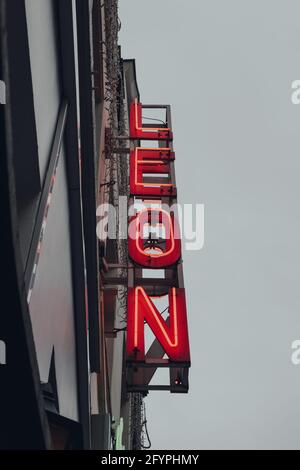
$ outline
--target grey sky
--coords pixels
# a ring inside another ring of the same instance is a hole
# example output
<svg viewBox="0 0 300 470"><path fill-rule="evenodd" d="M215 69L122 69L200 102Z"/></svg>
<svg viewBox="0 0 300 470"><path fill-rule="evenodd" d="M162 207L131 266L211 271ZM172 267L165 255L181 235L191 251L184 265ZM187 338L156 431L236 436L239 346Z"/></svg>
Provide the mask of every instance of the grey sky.
<svg viewBox="0 0 300 470"><path fill-rule="evenodd" d="M179 202L205 203L205 245L202 251L184 253L184 264L192 359L189 395L181 395L153 392L146 399L150 435L154 449L190 448L300 448L300 366L291 365L291 341L300 338L300 203L300 106L291 104L291 81L300 78L300 0L120 0L120 16L122 23L120 38L123 58L136 58L137 75L142 102L171 103L176 155L176 172Z"/></svg>

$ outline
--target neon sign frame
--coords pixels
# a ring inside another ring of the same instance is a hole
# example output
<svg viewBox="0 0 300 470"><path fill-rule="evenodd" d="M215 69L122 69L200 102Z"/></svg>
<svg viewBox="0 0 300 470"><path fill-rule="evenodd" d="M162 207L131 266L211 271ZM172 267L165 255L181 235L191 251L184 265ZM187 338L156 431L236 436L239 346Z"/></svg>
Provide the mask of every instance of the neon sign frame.
<svg viewBox="0 0 300 470"><path fill-rule="evenodd" d="M186 305L182 265L180 232L177 218L171 208L177 201L177 194L174 163L175 157L172 142L173 138L170 109L169 105L143 105L136 99L130 104L130 139L131 143L130 160L130 206L134 206L135 199L140 199L151 206L135 213L129 220L128 251L129 255L128 278L128 299L126 354L126 381L127 391L138 391L146 393L151 390L168 390L172 393L186 393L188 389L188 374L190 366L190 357ZM142 108L166 108L166 124L159 127L142 123ZM152 385L151 381L156 369L164 366L169 369L169 384ZM165 228L166 237L154 237L144 235L144 226ZM168 296L168 315L165 319L155 304L156 299ZM149 348L145 351L145 322L150 328L155 339ZM142 140L158 140L158 147L149 148L139 146ZM165 277L152 276L144 276L145 269L150 271L163 270Z"/></svg>

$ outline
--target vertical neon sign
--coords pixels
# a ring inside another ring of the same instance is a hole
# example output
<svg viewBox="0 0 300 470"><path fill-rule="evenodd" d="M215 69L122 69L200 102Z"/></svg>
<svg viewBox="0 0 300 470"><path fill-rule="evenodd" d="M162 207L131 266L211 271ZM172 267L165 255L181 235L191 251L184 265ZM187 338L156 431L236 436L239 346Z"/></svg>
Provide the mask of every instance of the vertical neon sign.
<svg viewBox="0 0 300 470"><path fill-rule="evenodd" d="M172 145L173 134L168 123L160 127L142 124L142 104L136 100L130 104L130 138L134 143L134 147L130 152L130 195L132 205L136 199L147 202L146 206L129 219L128 240L128 251L133 270L133 284L128 286L127 338L126 342L127 376L131 379L129 390L151 390L149 383L155 367L170 367L170 385L159 388L177 392L188 392L188 369L190 365L190 359L185 292L183 284L180 227L172 208L177 196L174 165L175 155ZM165 271L164 279L153 277L146 282L139 276L145 269ZM145 323L149 326L155 339L149 350L145 352ZM157 296L167 298L167 319L162 314L155 303ZM158 147L141 147L140 142L144 140L157 140ZM152 236L155 230L157 235Z"/></svg>

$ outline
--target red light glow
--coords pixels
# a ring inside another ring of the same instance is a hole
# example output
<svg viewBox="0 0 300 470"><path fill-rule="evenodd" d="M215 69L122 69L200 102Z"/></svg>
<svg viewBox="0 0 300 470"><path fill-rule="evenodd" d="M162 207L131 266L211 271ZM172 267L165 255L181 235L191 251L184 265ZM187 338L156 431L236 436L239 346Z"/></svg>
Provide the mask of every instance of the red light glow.
<svg viewBox="0 0 300 470"><path fill-rule="evenodd" d="M169 323L166 322L152 301L143 288L139 286L134 288L130 288L128 294L127 344L127 357L139 361L143 361L145 357L144 320L147 322L153 333L170 359L174 361L186 362L190 361L185 297L185 289L171 288L169 291Z"/></svg>
<svg viewBox="0 0 300 470"><path fill-rule="evenodd" d="M170 129L166 127L148 127L146 128L142 126L142 104L135 99L131 104L130 109L130 137L134 139L143 140L172 140L173 137Z"/></svg>

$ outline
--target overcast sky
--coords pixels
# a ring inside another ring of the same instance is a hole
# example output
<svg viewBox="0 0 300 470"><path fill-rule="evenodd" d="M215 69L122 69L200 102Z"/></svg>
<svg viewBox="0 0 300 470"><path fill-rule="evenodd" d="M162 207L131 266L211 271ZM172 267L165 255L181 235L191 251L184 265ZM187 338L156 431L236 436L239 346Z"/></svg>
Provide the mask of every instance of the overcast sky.
<svg viewBox="0 0 300 470"><path fill-rule="evenodd" d="M205 246L201 252L184 252L184 266L192 360L189 395L151 392L146 399L149 430L153 449L300 448L300 366L291 364L291 342L300 338L300 184L300 106L291 104L291 81L300 78L300 0L120 0L120 16L122 24L120 39L123 58L136 58L137 76L142 103L170 103L172 107L178 198L181 203L205 203Z"/></svg>

